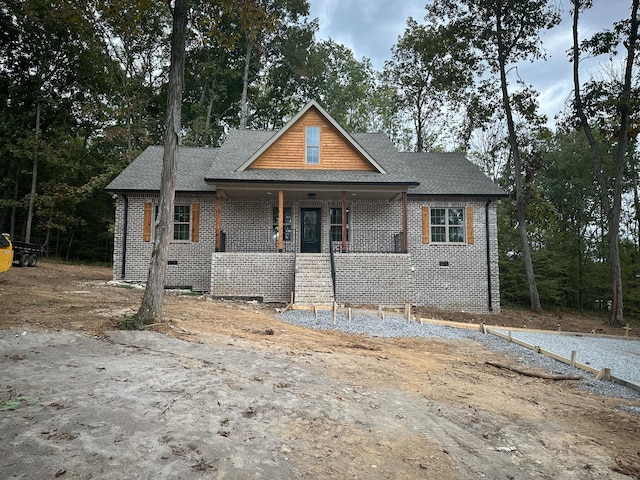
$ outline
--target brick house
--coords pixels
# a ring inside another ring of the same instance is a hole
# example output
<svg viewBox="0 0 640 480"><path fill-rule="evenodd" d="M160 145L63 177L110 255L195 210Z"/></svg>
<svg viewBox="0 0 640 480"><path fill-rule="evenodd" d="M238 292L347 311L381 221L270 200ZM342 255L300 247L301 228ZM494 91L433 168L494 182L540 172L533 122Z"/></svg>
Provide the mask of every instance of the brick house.
<svg viewBox="0 0 640 480"><path fill-rule="evenodd" d="M475 312L496 312L500 310L496 213L496 200L505 193L460 153L399 153L385 134L349 134L312 100L279 131L231 130L221 148L181 148L176 183L174 234L167 270L166 287L189 288L222 297L252 297L268 302L289 302L293 292L296 305L329 304L333 302L356 305L417 305ZM116 198L115 240L113 279L145 283L150 260L162 165L163 147L154 146L148 148L105 188Z"/></svg>

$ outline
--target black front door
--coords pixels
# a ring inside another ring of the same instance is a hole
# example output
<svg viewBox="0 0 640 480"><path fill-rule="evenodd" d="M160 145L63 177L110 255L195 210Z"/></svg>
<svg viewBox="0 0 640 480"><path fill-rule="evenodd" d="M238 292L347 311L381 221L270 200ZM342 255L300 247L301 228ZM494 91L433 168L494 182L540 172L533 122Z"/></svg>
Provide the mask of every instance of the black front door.
<svg viewBox="0 0 640 480"><path fill-rule="evenodd" d="M302 234L301 243L301 253L321 253L321 208L301 208L301 230Z"/></svg>

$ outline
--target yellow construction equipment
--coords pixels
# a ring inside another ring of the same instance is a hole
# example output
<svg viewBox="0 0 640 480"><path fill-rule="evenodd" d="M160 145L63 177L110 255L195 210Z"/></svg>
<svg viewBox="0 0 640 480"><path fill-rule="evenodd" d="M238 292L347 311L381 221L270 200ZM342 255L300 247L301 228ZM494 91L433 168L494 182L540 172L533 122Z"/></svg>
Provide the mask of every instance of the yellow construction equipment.
<svg viewBox="0 0 640 480"><path fill-rule="evenodd" d="M0 272L6 271L12 266L13 260L13 250L11 242L8 234L2 234L0 237Z"/></svg>

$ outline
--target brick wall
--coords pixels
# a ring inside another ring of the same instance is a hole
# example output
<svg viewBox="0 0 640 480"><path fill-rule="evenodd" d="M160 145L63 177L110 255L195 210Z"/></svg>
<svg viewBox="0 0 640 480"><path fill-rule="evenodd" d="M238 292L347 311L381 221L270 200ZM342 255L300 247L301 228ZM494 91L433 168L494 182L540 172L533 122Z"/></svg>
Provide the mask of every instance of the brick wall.
<svg viewBox="0 0 640 480"><path fill-rule="evenodd" d="M485 199L433 198L408 197L408 245L412 270L399 283L411 282L411 301L416 305L431 306L444 309L483 313L489 312L488 276L486 254ZM435 207L473 207L474 244L452 244L422 243L422 206ZM353 241L357 245L363 232L378 231L387 236L392 233L401 231L401 200L386 203L353 200L351 204ZM490 253L491 265L491 300L493 312L500 312L496 207L493 201L489 206L489 225L491 241ZM380 278L379 282L387 282L377 268L363 259L361 274L363 279L369 278L368 270L372 269L372 278ZM359 288L367 280L356 280L353 288ZM358 273L350 272L348 279L353 282ZM399 289L395 298L400 298L404 290ZM408 271L401 260L401 270ZM386 268L393 272L393 267L391 263ZM395 273L388 273L389 278L394 278ZM441 266L441 262L447 262L449 266ZM370 287L380 292L385 289Z"/></svg>
<svg viewBox="0 0 640 480"><path fill-rule="evenodd" d="M176 194L175 205L190 205L194 203L200 203L200 226L198 242L172 242L170 246L169 261L177 265L168 264L165 285L169 287L188 287L198 291L206 291L210 290L211 264L211 254L215 246L215 202L210 195L190 195ZM114 279L142 283L146 282L153 245L153 241L143 242L143 228L144 206L146 202L158 203L158 194L128 194L128 227L127 231L125 273L123 277L122 253L124 241L124 230L125 202L124 195L119 195L116 201L116 210L113 267Z"/></svg>
<svg viewBox="0 0 640 480"><path fill-rule="evenodd" d="M408 207L409 241L409 254L336 254L338 269L338 301L351 303L398 304L410 301L415 305L426 305L444 309L488 312L488 291L484 199L428 198L409 197ZM255 249L263 252L274 251L278 245L271 239L272 209L278 201L225 201L222 211L222 227L227 233L227 252L215 254L215 201L212 195L177 195L176 204L200 203L200 242L172 242L169 259L177 261L177 265L168 265L166 285L171 286L186 286L220 295L262 296L267 301L288 302L294 283L294 263L292 254L245 253L232 251ZM157 195L129 194L129 225L127 240L126 275L122 277L122 262L124 199L121 194L117 199L113 266L114 278L134 282L146 282L152 243L142 241L143 206L146 201L157 202ZM350 246L362 244L383 236L384 245L392 241L391 235L402 230L401 201L377 202L350 198ZM437 207L473 207L474 243L461 245L422 243L422 206ZM294 238L299 233L300 207L318 207L322 209L322 251L328 253L329 209L340 207L340 200L290 201L285 195L285 206L292 206ZM499 289L497 227L495 202L489 205L490 247L493 312L499 312ZM295 240L288 245L287 251L297 251L299 243Z"/></svg>
<svg viewBox="0 0 640 480"><path fill-rule="evenodd" d="M409 249L415 271L413 294L413 304L431 306L444 309L483 313L489 312L488 277L486 251L485 200L463 200L452 198L410 200L408 205L409 241ZM422 206L437 207L473 207L474 244L452 244L422 243ZM491 259L492 309L496 313L500 311L499 290L497 230L495 203L489 205L489 225L491 240L490 255Z"/></svg>
<svg viewBox="0 0 640 480"><path fill-rule="evenodd" d="M260 297L266 302L277 302L288 303L294 288L295 255L291 253L227 253L213 253L211 264L211 295L218 296Z"/></svg>
<svg viewBox="0 0 640 480"><path fill-rule="evenodd" d="M341 303L347 303L355 305L361 305L366 304L396 306L412 301L413 276L411 270L411 256L407 254L391 254L375 253L371 254L355 253L340 254L335 254L336 274L336 302Z"/></svg>
<svg viewBox="0 0 640 480"><path fill-rule="evenodd" d="M386 252L393 251L393 235L400 233L402 229L402 208L400 200L389 202L353 200L350 205L351 221L351 234L349 250L354 252L363 251L379 251Z"/></svg>
<svg viewBox="0 0 640 480"><path fill-rule="evenodd" d="M273 252L277 251L277 243L272 240L272 206L270 202L260 201L231 201L223 200L222 205L222 228L226 235L226 252L243 251Z"/></svg>

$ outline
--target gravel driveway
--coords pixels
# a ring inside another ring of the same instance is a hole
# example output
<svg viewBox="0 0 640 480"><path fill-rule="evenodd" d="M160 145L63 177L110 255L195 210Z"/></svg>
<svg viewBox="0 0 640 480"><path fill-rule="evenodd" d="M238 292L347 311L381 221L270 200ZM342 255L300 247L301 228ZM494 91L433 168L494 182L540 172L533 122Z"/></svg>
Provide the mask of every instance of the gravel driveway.
<svg viewBox="0 0 640 480"><path fill-rule="evenodd" d="M388 315L383 319L371 314L361 313L353 314L350 322L343 313L338 313L334 325L332 311L319 311L317 317L312 313L302 309L281 314L280 318L287 322L305 327L323 330L336 330L348 333L368 335L375 337L416 337L438 339L467 339L481 342L493 350L512 354L525 364L542 368L555 373L577 375L582 375L581 386L587 391L604 395L635 400L640 400L640 392L616 383L607 381L596 381L593 375L493 335L471 330L427 323L409 322L400 316ZM577 361L599 369L606 367L611 369L611 374L640 386L640 341L631 339L578 336L552 332L548 334L521 332L512 332L513 337L569 358L572 350L577 351Z"/></svg>

